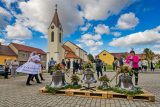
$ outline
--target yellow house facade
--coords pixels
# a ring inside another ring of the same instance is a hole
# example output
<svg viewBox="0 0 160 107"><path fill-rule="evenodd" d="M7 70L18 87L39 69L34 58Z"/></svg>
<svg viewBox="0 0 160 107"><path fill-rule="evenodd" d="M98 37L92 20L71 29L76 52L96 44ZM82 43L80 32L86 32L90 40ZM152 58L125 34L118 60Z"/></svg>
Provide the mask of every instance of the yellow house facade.
<svg viewBox="0 0 160 107"><path fill-rule="evenodd" d="M2 64L3 66L5 59L8 60L13 60L17 59L17 55L8 47L10 46L3 45L2 46L0 42L0 64Z"/></svg>
<svg viewBox="0 0 160 107"><path fill-rule="evenodd" d="M108 65L112 65L112 64L114 60L114 56L105 50L104 50L99 54L98 55L100 60L101 60L107 64Z"/></svg>

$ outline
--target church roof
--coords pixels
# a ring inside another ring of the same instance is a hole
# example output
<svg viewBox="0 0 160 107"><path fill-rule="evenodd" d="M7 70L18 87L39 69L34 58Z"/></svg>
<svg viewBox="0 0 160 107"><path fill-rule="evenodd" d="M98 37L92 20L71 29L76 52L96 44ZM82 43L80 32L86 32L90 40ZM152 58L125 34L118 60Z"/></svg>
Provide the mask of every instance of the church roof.
<svg viewBox="0 0 160 107"><path fill-rule="evenodd" d="M78 59L79 57L73 52L68 52L65 57L66 59L75 58L73 59Z"/></svg>
<svg viewBox="0 0 160 107"><path fill-rule="evenodd" d="M55 9L54 18L53 16L52 23L54 23L56 27L59 27L61 25L58 15L57 9Z"/></svg>
<svg viewBox="0 0 160 107"><path fill-rule="evenodd" d="M31 52L35 51L39 54L44 54L42 55L46 54L43 50L36 48L24 45L15 43L10 43L19 51Z"/></svg>
<svg viewBox="0 0 160 107"><path fill-rule="evenodd" d="M73 52L68 46L64 45L61 47L63 47L65 51L72 52Z"/></svg>

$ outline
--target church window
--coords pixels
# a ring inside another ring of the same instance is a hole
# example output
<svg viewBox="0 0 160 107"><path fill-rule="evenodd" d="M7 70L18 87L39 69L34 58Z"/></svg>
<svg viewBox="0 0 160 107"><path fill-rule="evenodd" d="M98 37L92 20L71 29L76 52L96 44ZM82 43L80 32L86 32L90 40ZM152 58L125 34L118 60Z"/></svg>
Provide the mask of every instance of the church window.
<svg viewBox="0 0 160 107"><path fill-rule="evenodd" d="M54 32L51 32L51 42L54 42Z"/></svg>
<svg viewBox="0 0 160 107"><path fill-rule="evenodd" d="M59 41L61 44L61 32L59 35Z"/></svg>

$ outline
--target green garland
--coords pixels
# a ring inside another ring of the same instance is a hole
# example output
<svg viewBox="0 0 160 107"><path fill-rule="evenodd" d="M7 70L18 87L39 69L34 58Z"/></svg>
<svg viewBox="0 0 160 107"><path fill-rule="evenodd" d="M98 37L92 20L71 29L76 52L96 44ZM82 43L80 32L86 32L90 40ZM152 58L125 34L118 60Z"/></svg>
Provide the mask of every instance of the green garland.
<svg viewBox="0 0 160 107"><path fill-rule="evenodd" d="M56 92L64 89L79 89L83 86L79 85L74 85L68 84L70 85L67 85L63 87L59 88L55 88L51 87L48 85L47 84L45 88L47 93L57 94L56 93Z"/></svg>
<svg viewBox="0 0 160 107"><path fill-rule="evenodd" d="M135 87L133 88L135 89L131 90L122 89L118 87L114 87L113 89L112 87L112 91L123 94L131 96L134 96L138 94L143 94L143 92L140 87Z"/></svg>
<svg viewBox="0 0 160 107"><path fill-rule="evenodd" d="M140 87L134 87L134 89L132 90L128 90L117 87L109 87L99 86L98 89L100 90L107 91L111 91L122 94L129 96L134 96L138 94L143 94L144 93L141 89Z"/></svg>

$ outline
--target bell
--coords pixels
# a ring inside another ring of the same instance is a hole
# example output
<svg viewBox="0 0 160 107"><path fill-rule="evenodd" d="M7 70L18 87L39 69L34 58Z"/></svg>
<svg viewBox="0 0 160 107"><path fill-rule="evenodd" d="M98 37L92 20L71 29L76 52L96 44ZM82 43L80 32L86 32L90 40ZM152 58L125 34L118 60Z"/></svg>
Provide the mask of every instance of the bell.
<svg viewBox="0 0 160 107"><path fill-rule="evenodd" d="M62 71L55 71L57 72L53 72L52 77L52 81L50 85L50 87L55 88L60 88L66 85L65 78L64 72L63 74Z"/></svg>
<svg viewBox="0 0 160 107"><path fill-rule="evenodd" d="M91 87L89 86L93 83L96 83L97 82L94 77L94 74L90 68L87 68L84 72L84 76L82 80L80 81L86 84L88 85L86 86L82 86L84 87L80 89L83 90L91 90L95 91L95 88L94 90L95 87Z"/></svg>
<svg viewBox="0 0 160 107"><path fill-rule="evenodd" d="M88 70L87 68L84 72L84 76L82 80L82 82L86 82L84 83L88 82L92 83L96 83L97 81L94 77L93 71L90 71L92 70L88 68Z"/></svg>
<svg viewBox="0 0 160 107"><path fill-rule="evenodd" d="M128 74L123 74L119 76L119 81L118 86L123 89L129 90L133 90L134 88L133 82L132 81L132 77Z"/></svg>

